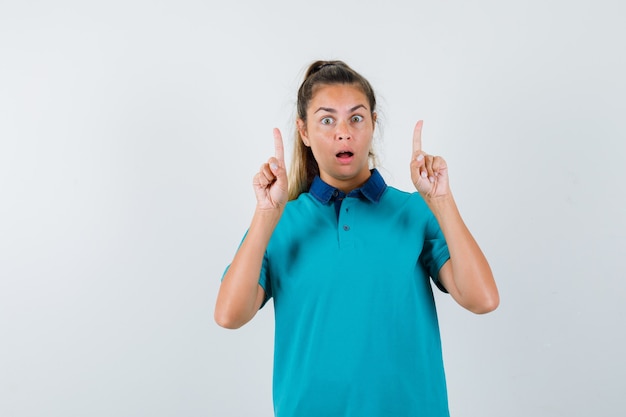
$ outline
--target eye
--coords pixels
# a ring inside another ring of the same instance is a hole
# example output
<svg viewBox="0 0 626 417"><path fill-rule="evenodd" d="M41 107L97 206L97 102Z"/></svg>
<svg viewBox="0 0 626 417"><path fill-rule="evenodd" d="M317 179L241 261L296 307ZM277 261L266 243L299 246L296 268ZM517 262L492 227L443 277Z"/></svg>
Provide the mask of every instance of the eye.
<svg viewBox="0 0 626 417"><path fill-rule="evenodd" d="M333 123L333 118L329 117L325 117L321 119L321 123L324 125L329 125Z"/></svg>
<svg viewBox="0 0 626 417"><path fill-rule="evenodd" d="M359 115L353 115L351 119L352 122L356 123L360 122L364 120L364 117Z"/></svg>

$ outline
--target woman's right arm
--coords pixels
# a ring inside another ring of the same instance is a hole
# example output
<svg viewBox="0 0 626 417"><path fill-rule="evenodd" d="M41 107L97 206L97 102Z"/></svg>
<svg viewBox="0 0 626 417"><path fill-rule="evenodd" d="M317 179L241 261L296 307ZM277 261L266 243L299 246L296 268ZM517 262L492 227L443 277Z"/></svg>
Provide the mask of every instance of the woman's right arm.
<svg viewBox="0 0 626 417"><path fill-rule="evenodd" d="M259 280L263 259L268 243L285 207L287 200L287 180L282 139L279 129L274 129L275 157L270 158L261 168L254 178L253 185L257 200L257 206L250 226L246 235L221 283L216 303L214 315L216 322L223 327L233 329L239 328L251 320L259 309L265 297L265 292L259 284Z"/></svg>

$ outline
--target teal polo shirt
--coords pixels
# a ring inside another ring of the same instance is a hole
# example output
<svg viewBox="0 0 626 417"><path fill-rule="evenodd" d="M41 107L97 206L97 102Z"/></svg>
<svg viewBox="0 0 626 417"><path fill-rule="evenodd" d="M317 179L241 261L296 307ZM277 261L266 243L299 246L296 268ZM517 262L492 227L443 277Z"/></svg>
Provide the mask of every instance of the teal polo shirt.
<svg viewBox="0 0 626 417"><path fill-rule="evenodd" d="M438 271L449 258L447 245L435 217L418 193L409 193L387 186L377 170L373 170L370 179L362 188L345 195L316 178L309 192L288 203L267 247L259 282L265 290L267 299L273 298L275 317L275 345L273 393L276 417L436 417L449 415L439 329L430 278L438 285Z"/></svg>

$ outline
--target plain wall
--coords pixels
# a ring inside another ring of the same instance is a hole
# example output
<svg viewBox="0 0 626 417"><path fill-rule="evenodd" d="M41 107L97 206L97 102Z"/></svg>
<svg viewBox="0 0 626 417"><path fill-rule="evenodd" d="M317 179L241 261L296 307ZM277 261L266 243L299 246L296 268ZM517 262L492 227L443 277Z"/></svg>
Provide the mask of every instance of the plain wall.
<svg viewBox="0 0 626 417"><path fill-rule="evenodd" d="M624 214L626 79L626 8L621 1L390 1L369 4L361 1L152 1L61 2L1 1L0 12L0 416L74 416L271 416L273 314L271 302L251 323L237 331L222 330L213 322L213 309L221 275L233 255L255 208L251 177L273 151L272 127L280 127L291 151L295 94L307 65L315 59L342 59L370 80L378 94L381 122L377 136L382 173L390 185L411 191L408 163L414 122L424 118L423 148L448 160L452 188L464 218L492 264L501 294L501 308L486 316L472 315L438 292L437 297L453 417L618 416L626 407L624 392L626 229Z"/></svg>

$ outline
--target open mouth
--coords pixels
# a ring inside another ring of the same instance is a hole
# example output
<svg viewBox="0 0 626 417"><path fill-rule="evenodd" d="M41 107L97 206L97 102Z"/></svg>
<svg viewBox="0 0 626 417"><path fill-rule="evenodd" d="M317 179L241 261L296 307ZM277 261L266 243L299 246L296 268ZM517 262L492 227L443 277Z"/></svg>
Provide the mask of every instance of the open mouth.
<svg viewBox="0 0 626 417"><path fill-rule="evenodd" d="M336 157L340 159L347 159L352 157L353 155L353 153L349 151L344 151L336 154Z"/></svg>

